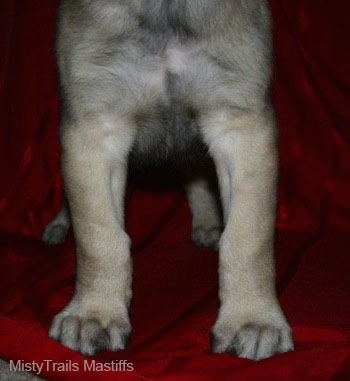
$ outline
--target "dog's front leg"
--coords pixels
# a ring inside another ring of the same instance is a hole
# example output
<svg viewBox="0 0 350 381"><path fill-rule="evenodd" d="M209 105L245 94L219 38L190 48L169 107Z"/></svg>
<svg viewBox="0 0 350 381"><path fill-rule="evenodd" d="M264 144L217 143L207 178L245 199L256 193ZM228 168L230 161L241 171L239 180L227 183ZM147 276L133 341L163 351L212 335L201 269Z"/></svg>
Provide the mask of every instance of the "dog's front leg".
<svg viewBox="0 0 350 381"><path fill-rule="evenodd" d="M123 213L124 196L127 168L127 156L132 143L132 127L127 121L117 117L110 118L92 117L80 121L64 122L62 129L62 167L67 196L69 203L76 244L77 260L76 289L73 300L54 318L49 335L68 347L88 355L92 355L102 349L122 350L131 331L128 314L128 308L131 297L131 261L129 253L129 238L124 230Z"/></svg>
<svg viewBox="0 0 350 381"><path fill-rule="evenodd" d="M277 166L274 119L270 110L255 113L232 116L228 112L209 116L203 121L204 133L216 166L220 185L226 225L220 243L219 276L219 294L221 305L218 318L212 330L212 348L214 352L230 352L244 358L257 359L266 358L274 354L291 350L293 346L290 329L280 308L275 291L273 248L274 243L275 199L275 186Z"/></svg>

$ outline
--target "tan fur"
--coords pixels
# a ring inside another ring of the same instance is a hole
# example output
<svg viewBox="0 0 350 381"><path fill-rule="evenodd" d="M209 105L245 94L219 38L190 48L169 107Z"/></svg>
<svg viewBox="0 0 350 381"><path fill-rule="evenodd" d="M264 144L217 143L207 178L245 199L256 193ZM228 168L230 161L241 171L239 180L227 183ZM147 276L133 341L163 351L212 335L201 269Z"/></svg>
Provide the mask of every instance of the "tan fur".
<svg viewBox="0 0 350 381"><path fill-rule="evenodd" d="M65 179L67 197L69 198L72 217L72 223L76 238L77 252L77 271L79 275L74 298L66 308L56 318L50 332L54 337L65 316L73 316L86 322L97 321L103 328L120 321L122 325L129 325L127 308L131 298L131 261L129 252L130 240L124 230L124 194L127 171L127 154L132 143L130 131L132 125L126 120L115 116L109 118L87 119L83 126L79 125L64 126L62 130L62 140L64 149L62 155L62 168ZM120 344L121 340L117 337L115 342L109 344L111 349L121 349ZM79 349L90 355L89 348L83 348ZM104 151L100 149L101 145L106 147ZM123 139L126 129L128 132ZM123 146L117 145L122 141Z"/></svg>
<svg viewBox="0 0 350 381"><path fill-rule="evenodd" d="M229 352L245 358L260 359L294 349L290 329L279 306L275 292L273 251L277 168L276 135L275 123L268 96L272 62L272 51L269 14L266 0L128 0L62 0L57 41L57 53L62 89L62 122L61 126L62 168L77 250L77 283L74 298L53 320L49 335L63 344L90 356L102 349L123 349L131 329L127 310L131 297L131 274L130 241L124 229L124 195L129 164L176 162L194 170L186 161L197 161L197 172L184 173L185 186L192 214L192 237L197 244L219 248L219 293L221 304L219 315L212 332L213 352ZM49 243L57 243L64 239L69 225L67 209L63 208L56 219L45 229L44 240ZM209 156L214 160L221 195L224 230L219 242L222 221L210 172L204 164Z"/></svg>
<svg viewBox="0 0 350 381"><path fill-rule="evenodd" d="M204 135L216 164L220 186L222 190L222 201L225 208L226 226L220 241L219 279L221 305L218 319L213 330L219 341L214 351L221 352L228 350L233 338L248 325L257 336L260 330L271 325L282 332L289 329L278 303L275 292L274 265L273 256L275 208L275 187L277 172L277 161L275 124L272 112L268 110L259 110L254 113L235 115L228 112L220 112L208 115L203 120ZM291 349L291 337L287 334L282 345ZM250 348L245 348L241 354L242 357L251 357ZM257 353L258 358L269 357L261 349L261 354Z"/></svg>

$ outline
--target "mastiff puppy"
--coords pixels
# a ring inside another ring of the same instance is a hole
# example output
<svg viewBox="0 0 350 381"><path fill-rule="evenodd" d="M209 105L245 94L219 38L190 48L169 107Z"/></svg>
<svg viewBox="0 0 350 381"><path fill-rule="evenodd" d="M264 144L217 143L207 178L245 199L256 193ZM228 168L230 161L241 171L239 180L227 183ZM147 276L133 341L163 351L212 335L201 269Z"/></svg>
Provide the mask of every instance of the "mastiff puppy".
<svg viewBox="0 0 350 381"><path fill-rule="evenodd" d="M162 164L171 171L175 160L177 169L183 169L183 177L193 218L193 240L199 244L219 248L219 294L221 305L217 320L212 330L212 350L217 353L230 352L240 357L258 360L293 349L291 330L276 299L273 259L277 161L275 120L268 96L272 62L271 28L267 0L61 0L57 40L57 56L61 82L62 116L60 135L62 147L62 169L68 203L45 231L43 239L50 244L63 241L71 219L75 237L77 256L77 278L75 295L68 305L54 318L49 335L68 347L90 356L103 349L118 350L124 349L131 331L128 314L131 297L132 269L130 255L130 240L124 229L124 196L129 165ZM224 229L221 235L221 215L214 193L206 158L210 158L215 166L220 191Z"/></svg>

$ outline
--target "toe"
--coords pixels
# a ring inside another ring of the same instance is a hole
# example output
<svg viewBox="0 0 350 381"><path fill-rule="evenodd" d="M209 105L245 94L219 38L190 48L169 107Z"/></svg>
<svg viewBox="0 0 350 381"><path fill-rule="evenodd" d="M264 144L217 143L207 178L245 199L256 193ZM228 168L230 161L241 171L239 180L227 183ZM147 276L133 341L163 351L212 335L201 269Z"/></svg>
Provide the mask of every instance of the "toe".
<svg viewBox="0 0 350 381"><path fill-rule="evenodd" d="M293 350L293 341L290 329L288 326L278 327L271 325L247 324L240 327L225 329L221 327L219 328L216 327L212 332L211 348L213 352L218 353L227 352L238 357L255 360L259 360L271 357L276 354L291 351Z"/></svg>
<svg viewBox="0 0 350 381"><path fill-rule="evenodd" d="M106 327L101 324L100 320L94 318L84 317L75 314L71 315L64 312L57 315L53 320L49 333L50 337L58 341L63 345L69 348L80 352L85 355L90 356L94 355L105 349L116 350L120 350L125 348L130 337L131 329L130 323L124 319L116 319L111 321Z"/></svg>
<svg viewBox="0 0 350 381"><path fill-rule="evenodd" d="M130 339L131 335L131 328L129 323L124 321L120 322L116 321L114 321L108 325L107 329L109 333L110 339L110 346L112 350L120 350L125 349Z"/></svg>
<svg viewBox="0 0 350 381"><path fill-rule="evenodd" d="M110 347L110 339L107 330L102 327L98 321L94 320L88 320L83 322L81 327L80 336L80 351L87 356L91 356L96 354L105 349Z"/></svg>

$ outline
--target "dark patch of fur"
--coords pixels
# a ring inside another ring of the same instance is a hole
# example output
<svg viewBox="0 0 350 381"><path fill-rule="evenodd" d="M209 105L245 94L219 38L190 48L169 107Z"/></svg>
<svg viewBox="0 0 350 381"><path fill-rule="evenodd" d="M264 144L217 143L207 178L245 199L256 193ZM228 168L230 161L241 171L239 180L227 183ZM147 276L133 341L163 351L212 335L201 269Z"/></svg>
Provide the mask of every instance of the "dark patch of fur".
<svg viewBox="0 0 350 381"><path fill-rule="evenodd" d="M130 163L133 167L142 167L146 166L157 167L167 167L178 168L187 167L199 160L207 153L207 148L200 136L199 129L196 118L196 111L189 105L184 104L179 101L173 100L169 106L160 104L156 110L146 111L138 114L136 118L136 122L141 132L138 136L129 157Z"/></svg>

